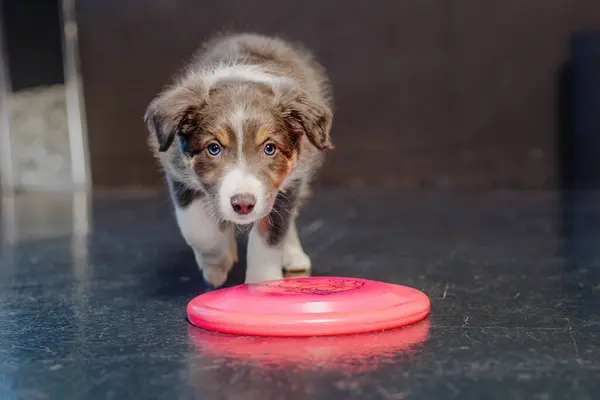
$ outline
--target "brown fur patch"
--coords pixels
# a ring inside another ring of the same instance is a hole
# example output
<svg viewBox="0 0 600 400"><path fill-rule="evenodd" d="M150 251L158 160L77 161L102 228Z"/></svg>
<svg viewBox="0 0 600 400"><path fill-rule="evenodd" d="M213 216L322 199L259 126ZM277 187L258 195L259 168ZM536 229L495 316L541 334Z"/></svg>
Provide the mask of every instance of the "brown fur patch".
<svg viewBox="0 0 600 400"><path fill-rule="evenodd" d="M230 141L229 137L231 137L226 132L222 130L217 130L219 131L215 132L215 137L223 146L228 147L230 146Z"/></svg>
<svg viewBox="0 0 600 400"><path fill-rule="evenodd" d="M256 132L255 137L255 144L258 146L266 142L269 137L267 129L261 128Z"/></svg>
<svg viewBox="0 0 600 400"><path fill-rule="evenodd" d="M270 223L268 217L264 217L257 222L257 227L259 232L263 235L267 235L270 227Z"/></svg>
<svg viewBox="0 0 600 400"><path fill-rule="evenodd" d="M298 162L298 153L299 152L295 151L292 154L292 156L289 160L289 162L288 169L291 170L295 168L297 166Z"/></svg>

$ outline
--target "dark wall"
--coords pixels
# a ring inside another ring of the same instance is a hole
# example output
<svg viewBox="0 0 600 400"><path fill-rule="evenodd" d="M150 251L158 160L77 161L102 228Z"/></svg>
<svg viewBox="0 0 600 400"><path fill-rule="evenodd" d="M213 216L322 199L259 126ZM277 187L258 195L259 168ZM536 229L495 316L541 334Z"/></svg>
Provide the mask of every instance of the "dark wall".
<svg viewBox="0 0 600 400"><path fill-rule="evenodd" d="M183 64L198 44L217 30L246 30L283 35L303 42L314 51L328 69L334 84L336 107L333 136L338 149L331 153L319 180L324 184L377 185L404 187L439 186L478 188L538 188L555 187L559 182L557 94L559 72L567 57L569 38L574 30L600 25L600 0L434 0L360 1L306 0L302 1L248 0L137 0L79 0L77 9L94 183L101 186L126 185L154 185L161 182L147 147L142 115L149 100Z"/></svg>
<svg viewBox="0 0 600 400"><path fill-rule="evenodd" d="M8 57L8 65L11 84L13 90L19 90L42 85L64 83L61 37L61 29L59 6L59 0L3 0L0 5L4 31L5 47Z"/></svg>

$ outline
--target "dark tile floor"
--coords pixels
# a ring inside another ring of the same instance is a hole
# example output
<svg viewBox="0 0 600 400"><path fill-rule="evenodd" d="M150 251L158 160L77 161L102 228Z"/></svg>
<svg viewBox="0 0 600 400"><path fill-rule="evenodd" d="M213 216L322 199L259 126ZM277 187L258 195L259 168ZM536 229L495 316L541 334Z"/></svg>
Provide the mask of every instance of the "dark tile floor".
<svg viewBox="0 0 600 400"><path fill-rule="evenodd" d="M376 334L316 339L258 339L211 334L189 326L185 319L185 304L204 289L192 256L180 238L165 197L147 195L97 195L89 205L86 196L34 195L3 199L3 242L0 273L0 399L261 399L509 399L593 399L600 385L600 193L496 192L359 193L338 191L319 191L300 219L300 230L307 250L312 256L316 274L356 276L410 285L425 291L433 301L430 318L410 328ZM243 267L233 272L232 283L243 281Z"/></svg>

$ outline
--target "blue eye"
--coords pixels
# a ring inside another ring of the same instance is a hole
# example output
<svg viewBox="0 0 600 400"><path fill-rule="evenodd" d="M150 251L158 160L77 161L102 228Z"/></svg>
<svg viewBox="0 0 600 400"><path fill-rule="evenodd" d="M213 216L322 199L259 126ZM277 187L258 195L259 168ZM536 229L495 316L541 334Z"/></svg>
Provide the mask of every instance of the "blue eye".
<svg viewBox="0 0 600 400"><path fill-rule="evenodd" d="M271 156L275 154L276 150L277 149L275 145L271 143L269 143L265 145L264 149L264 153L269 156Z"/></svg>
<svg viewBox="0 0 600 400"><path fill-rule="evenodd" d="M218 156L221 152L221 147L219 144L215 143L210 143L207 148L207 152L212 156Z"/></svg>

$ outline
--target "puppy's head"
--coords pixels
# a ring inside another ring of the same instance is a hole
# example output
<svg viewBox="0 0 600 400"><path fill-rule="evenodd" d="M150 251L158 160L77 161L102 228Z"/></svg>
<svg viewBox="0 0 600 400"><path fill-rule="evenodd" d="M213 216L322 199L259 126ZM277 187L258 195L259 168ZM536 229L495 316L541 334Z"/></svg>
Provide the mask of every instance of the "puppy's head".
<svg viewBox="0 0 600 400"><path fill-rule="evenodd" d="M150 142L166 170L183 183L204 192L219 219L241 224L251 223L269 214L280 186L297 165L302 141L307 139L317 151L332 148L329 134L332 118L331 112L327 105L314 101L301 91L292 87L276 88L260 83L239 83L221 83L208 89L198 85L183 83L164 92L151 103L146 112L145 120L151 133Z"/></svg>

